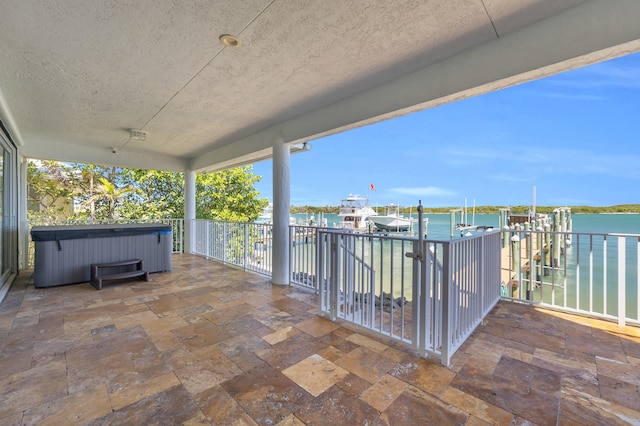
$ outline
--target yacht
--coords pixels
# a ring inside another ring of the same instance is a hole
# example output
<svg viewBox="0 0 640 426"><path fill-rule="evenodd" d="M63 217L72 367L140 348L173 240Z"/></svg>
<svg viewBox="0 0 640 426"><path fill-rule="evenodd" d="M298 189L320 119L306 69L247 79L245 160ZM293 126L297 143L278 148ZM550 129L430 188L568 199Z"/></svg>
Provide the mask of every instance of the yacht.
<svg viewBox="0 0 640 426"><path fill-rule="evenodd" d="M369 230L368 219L377 215L377 213L370 207L368 199L357 195L350 195L341 201L341 205L339 215L341 220L337 227L356 231Z"/></svg>

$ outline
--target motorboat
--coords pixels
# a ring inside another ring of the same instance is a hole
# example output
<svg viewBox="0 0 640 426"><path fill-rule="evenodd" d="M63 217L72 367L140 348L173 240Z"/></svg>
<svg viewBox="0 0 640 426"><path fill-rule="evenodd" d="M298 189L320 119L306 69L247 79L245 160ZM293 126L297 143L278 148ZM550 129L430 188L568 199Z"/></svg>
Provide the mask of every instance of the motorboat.
<svg viewBox="0 0 640 426"><path fill-rule="evenodd" d="M272 204L268 204L263 210L259 217L257 218L256 223L268 224L272 224L273 206Z"/></svg>
<svg viewBox="0 0 640 426"><path fill-rule="evenodd" d="M400 206L399 206L392 203L386 206L386 211L384 215L380 215L374 216L369 219L373 223L377 230L381 231L404 232L409 230L412 223L411 218L403 216L400 212Z"/></svg>
<svg viewBox="0 0 640 426"><path fill-rule="evenodd" d="M368 228L368 220L378 214L370 207L368 199L360 196L351 194L346 198L342 200L339 215L341 220L337 227L343 229L347 229L356 231L367 230Z"/></svg>
<svg viewBox="0 0 640 426"><path fill-rule="evenodd" d="M260 216L256 219L255 223L262 224L269 224L269 225L273 224L273 206L274 205L270 204L264 208ZM289 221L289 225L296 225L297 222L295 216L290 216Z"/></svg>

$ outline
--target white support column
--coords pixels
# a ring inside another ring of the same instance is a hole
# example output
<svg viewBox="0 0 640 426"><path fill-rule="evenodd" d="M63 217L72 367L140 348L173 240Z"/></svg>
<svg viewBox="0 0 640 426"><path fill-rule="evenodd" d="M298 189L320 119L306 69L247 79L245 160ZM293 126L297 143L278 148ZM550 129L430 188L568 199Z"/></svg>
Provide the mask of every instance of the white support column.
<svg viewBox="0 0 640 426"><path fill-rule="evenodd" d="M276 139L273 144L273 211L272 218L273 222L272 259L272 283L279 285L290 285L289 257L290 246L289 237L290 197L290 147L286 145L282 139Z"/></svg>
<svg viewBox="0 0 640 426"><path fill-rule="evenodd" d="M29 254L28 250L29 242L29 227L27 215L27 179L28 159L19 155L17 163L19 168L17 175L18 177L18 183L17 187L18 191L17 201L18 227L18 263L17 268L20 270L29 267Z"/></svg>
<svg viewBox="0 0 640 426"><path fill-rule="evenodd" d="M184 207L184 237L185 239L184 252L189 254L194 252L194 237L193 232L195 225L194 221L196 217L196 173L193 171L185 171L184 176L184 198L185 202Z"/></svg>

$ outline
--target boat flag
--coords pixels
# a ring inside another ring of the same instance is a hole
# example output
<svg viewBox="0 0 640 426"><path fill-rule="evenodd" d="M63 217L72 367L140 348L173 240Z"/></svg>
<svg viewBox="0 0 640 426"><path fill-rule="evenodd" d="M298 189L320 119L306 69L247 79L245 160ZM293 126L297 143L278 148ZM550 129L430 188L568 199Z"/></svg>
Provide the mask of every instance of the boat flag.
<svg viewBox="0 0 640 426"><path fill-rule="evenodd" d="M375 188L373 184L371 182L370 184L370 190L375 190Z"/></svg>

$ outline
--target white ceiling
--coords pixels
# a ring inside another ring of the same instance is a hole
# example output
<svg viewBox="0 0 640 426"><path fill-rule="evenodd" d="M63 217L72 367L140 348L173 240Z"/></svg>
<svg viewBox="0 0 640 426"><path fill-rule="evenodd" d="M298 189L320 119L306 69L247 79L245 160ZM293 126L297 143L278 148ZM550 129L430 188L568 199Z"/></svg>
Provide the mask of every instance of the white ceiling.
<svg viewBox="0 0 640 426"><path fill-rule="evenodd" d="M281 138L286 142L302 142L339 131L640 50L640 0L315 0L140 0L129 2L110 0L3 0L0 24L0 116L19 145L22 156L176 170L211 170L268 156L274 139ZM243 44L236 49L225 48L217 38L226 33L238 36ZM130 127L148 131L147 141L128 140Z"/></svg>

